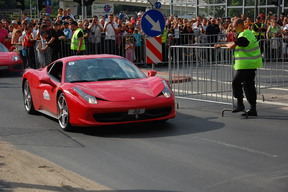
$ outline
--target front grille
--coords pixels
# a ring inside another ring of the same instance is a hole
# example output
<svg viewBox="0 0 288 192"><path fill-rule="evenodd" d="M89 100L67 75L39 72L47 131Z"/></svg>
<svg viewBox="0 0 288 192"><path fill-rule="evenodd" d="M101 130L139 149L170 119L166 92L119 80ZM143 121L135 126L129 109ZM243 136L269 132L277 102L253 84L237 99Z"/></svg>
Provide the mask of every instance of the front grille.
<svg viewBox="0 0 288 192"><path fill-rule="evenodd" d="M167 116L168 115L169 115L172 109L173 108L169 107L167 108L148 109L147 108L143 114L133 115L128 115L128 111L123 112L111 113L94 114L94 117L96 121L101 122L125 122L142 120L153 119Z"/></svg>

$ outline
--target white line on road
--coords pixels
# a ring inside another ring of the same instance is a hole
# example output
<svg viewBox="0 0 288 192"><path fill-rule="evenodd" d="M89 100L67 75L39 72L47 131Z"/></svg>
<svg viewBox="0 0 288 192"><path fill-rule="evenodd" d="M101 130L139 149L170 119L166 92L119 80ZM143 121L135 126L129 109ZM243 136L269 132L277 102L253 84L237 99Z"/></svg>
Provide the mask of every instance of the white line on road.
<svg viewBox="0 0 288 192"><path fill-rule="evenodd" d="M205 141L218 144L219 145L220 145L231 148L237 149L248 152L252 153L257 154L263 155L268 157L277 158L278 156L279 155L271 154L266 152L260 151L253 149L242 146L238 146L238 145L231 144L224 142L219 141L206 138L198 137L196 138L198 138Z"/></svg>

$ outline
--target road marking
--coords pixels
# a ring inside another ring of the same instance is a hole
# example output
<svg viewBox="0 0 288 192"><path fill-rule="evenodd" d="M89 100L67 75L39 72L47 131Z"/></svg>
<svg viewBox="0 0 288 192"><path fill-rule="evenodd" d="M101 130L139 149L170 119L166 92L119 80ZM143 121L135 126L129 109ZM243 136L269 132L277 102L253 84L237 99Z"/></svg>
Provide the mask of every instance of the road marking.
<svg viewBox="0 0 288 192"><path fill-rule="evenodd" d="M227 147L237 149L251 153L263 155L268 157L277 158L278 156L279 155L271 154L266 152L260 151L246 147L242 146L240 146L228 143L215 140L206 138L198 137L200 139L208 142L213 143Z"/></svg>

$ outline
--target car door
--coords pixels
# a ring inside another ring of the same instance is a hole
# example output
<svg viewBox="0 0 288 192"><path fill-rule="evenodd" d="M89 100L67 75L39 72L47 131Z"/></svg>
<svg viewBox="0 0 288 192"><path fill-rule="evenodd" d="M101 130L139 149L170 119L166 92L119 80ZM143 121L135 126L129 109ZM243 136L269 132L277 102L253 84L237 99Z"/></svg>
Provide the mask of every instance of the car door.
<svg viewBox="0 0 288 192"><path fill-rule="evenodd" d="M39 95L41 99L41 103L42 109L51 114L54 116L58 115L57 114L57 100L56 96L58 89L58 88L61 84L62 79L63 67L63 63L61 62L56 62L52 64L47 68L47 75L44 79L40 84L39 89Z"/></svg>

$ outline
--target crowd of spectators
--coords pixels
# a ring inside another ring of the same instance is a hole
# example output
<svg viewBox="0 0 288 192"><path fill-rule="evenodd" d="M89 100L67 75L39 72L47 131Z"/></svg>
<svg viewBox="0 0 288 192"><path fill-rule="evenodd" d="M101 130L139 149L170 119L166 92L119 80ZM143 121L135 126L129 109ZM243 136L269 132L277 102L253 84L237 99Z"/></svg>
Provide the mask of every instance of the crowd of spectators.
<svg viewBox="0 0 288 192"><path fill-rule="evenodd" d="M2 19L0 23L0 43L4 44L7 48L21 54L27 67L43 67L62 56L68 56L69 45L63 46L63 41L68 42L71 38L75 29L71 26L71 22L76 23L77 27L82 29L80 36L84 38L86 50L80 54L92 54L105 53L121 55L134 62L143 62L144 42L144 35L141 25L141 19L144 12L139 11L136 15L129 18L123 18L122 14L116 15L111 14L106 17L104 16L100 17L94 16L90 19L76 20L69 8L65 10L59 7L57 17L51 18L49 14L42 13L38 19L31 19L24 13L21 19L9 21ZM235 41L236 37L232 26L232 22L239 17L215 18L207 18L199 16L189 19L172 16L166 16L166 25L161 35L162 39L162 53L164 62L168 60L168 49L170 45L191 44L214 44L219 41L228 42ZM276 39L284 43L285 52L287 55L288 35L288 17L281 13L279 19L275 14L269 13L266 17L261 13L253 22L252 18L241 15L241 19L245 21L245 25L246 29L252 30L258 40L265 39ZM280 48L280 43L274 40L270 48ZM72 54L78 54L76 51ZM63 53L64 49L66 53Z"/></svg>

